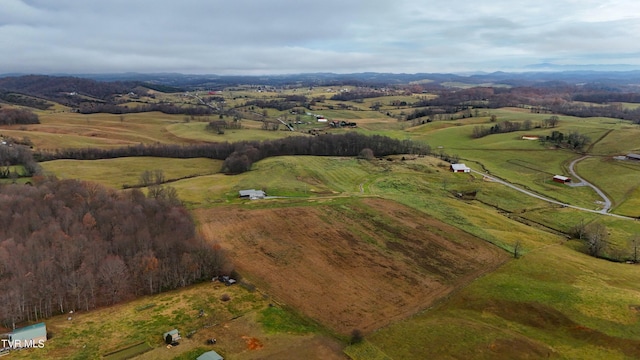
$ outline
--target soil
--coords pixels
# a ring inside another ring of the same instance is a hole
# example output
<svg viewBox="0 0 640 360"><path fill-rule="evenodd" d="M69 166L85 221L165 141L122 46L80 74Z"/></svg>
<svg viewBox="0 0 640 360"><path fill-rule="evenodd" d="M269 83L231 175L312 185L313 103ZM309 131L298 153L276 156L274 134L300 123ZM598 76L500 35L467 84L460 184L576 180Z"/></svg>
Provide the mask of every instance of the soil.
<svg viewBox="0 0 640 360"><path fill-rule="evenodd" d="M496 268L508 258L508 254L491 244L415 210L392 201L379 199L364 199L341 205L321 205L264 209L246 209L239 205L197 210L196 214L204 234L209 241L216 242L228 250L237 270L246 278L274 300L290 306L336 332L347 335L355 328L367 333L409 316L432 305L456 289L465 285L477 277Z"/></svg>

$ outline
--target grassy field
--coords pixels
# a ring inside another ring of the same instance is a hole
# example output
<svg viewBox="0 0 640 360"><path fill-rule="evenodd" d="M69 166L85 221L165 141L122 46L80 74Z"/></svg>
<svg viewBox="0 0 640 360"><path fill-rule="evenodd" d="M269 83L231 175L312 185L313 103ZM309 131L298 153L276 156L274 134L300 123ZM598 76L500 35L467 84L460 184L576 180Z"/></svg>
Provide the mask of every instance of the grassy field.
<svg viewBox="0 0 640 360"><path fill-rule="evenodd" d="M307 319L297 315L286 308L268 305L272 300L263 294L249 291L240 286L228 287L219 282L201 284L135 300L88 312L77 311L72 314L59 316L45 320L50 337L42 349L33 349L10 353L9 359L95 359L111 353L114 358L130 351L138 352L143 348L152 348L135 358L140 359L172 359L182 356L193 359L207 350L215 350L226 357L238 359L250 359L257 350L261 355L271 354L275 359L287 351L304 354L306 346L317 345L317 350L326 352L329 359L339 359L342 347L339 342L325 335L323 331ZM161 335L174 328L178 329L183 338L179 346L167 349ZM217 338L217 345L206 345L206 339ZM249 339L254 344L260 344L258 348L249 346ZM222 301L223 294L229 295L230 300ZM199 316L200 310L204 310L204 316Z"/></svg>
<svg viewBox="0 0 640 360"><path fill-rule="evenodd" d="M560 201L589 208L598 208L596 202L601 200L599 196L587 188L574 188L560 187L550 181L553 175L569 175L568 166L570 161L583 155L571 151L554 149L544 146L537 141L522 140L521 136L525 133L544 137L552 131L560 131L567 134L576 130L592 139L592 145L588 150L597 155L618 155L630 152L640 144L634 145L633 139L637 129L624 122L603 118L593 118L583 119L568 117L560 117L560 125L553 129L534 129L529 131L490 135L475 140L471 136L474 127L479 125L469 120L444 123L436 122L410 129L411 137L425 141L431 145L436 153L441 152L459 156L461 160L477 170L487 170L492 174ZM612 167L605 157L594 167L594 160L588 160L578 166L584 169L584 177L598 185L612 196L617 205L625 201L637 202L633 192L637 185L632 179L635 172L621 167ZM549 115L532 114L523 109L500 109L493 111L499 120L518 121L530 120L535 124ZM617 179L615 189L609 190L613 175ZM638 216L627 211L625 215ZM488 121L484 126L492 126Z"/></svg>
<svg viewBox="0 0 640 360"><path fill-rule="evenodd" d="M635 266L595 260L558 244L538 249L490 274L478 280L445 302L406 321L392 325L368 337L366 345L346 349L356 359L369 359L368 355L360 356L361 347L374 348L379 358L407 359L438 358L524 359L531 358L602 359L630 359L640 357L640 333L635 306L638 302L640 274Z"/></svg>
<svg viewBox="0 0 640 360"><path fill-rule="evenodd" d="M631 257L630 241L640 233L639 222L549 204L474 174L453 174L438 154L456 155L469 166L561 202L598 210L600 197L588 187L571 187L551 182L553 174L568 175L568 164L583 154L520 139L525 134L548 136L552 131L581 132L592 140L575 169L582 177L603 189L614 202L613 213L640 217L639 164L615 160L611 156L640 151L639 126L615 119L561 117L558 126L471 139L474 126L492 126L489 115L496 115L499 121L531 121L535 127L550 116L519 108L491 109L477 117L452 121L436 121L413 127L390 116L406 110L390 107L390 101L416 101L414 97L397 96L366 99L361 102L320 101L311 112L358 123L357 129L324 129L333 132L355 131L427 142L434 150L434 158L402 155L368 161L352 158L289 156L269 158L255 163L249 172L232 176L219 173L223 161L204 159L131 158L89 161L57 160L41 164L46 174L98 182L117 189L138 183L142 171L160 169L196 217L202 233L235 253L238 270L259 291L208 283L84 313L66 315L46 320L53 336L44 349L19 352L9 358L94 358L134 345L153 348L136 359L191 359L212 348L227 358L242 359L317 358L342 359L350 330L360 327L366 337L362 343L347 347L345 353L353 359L436 359L471 358L496 359L556 358L577 359L632 359L640 357L640 275L637 265L610 262L585 256L585 244L565 236L578 224L602 223L607 227L609 247L603 255L621 261ZM208 119L153 113L119 115L70 113L39 111L42 124L2 127L0 134L22 139L27 136L38 150L71 147L109 147L145 143L187 144L209 141L262 140L301 135L320 123L300 124L300 132L260 130L262 122L242 119L243 128L220 135L204 130ZM243 104L247 99L270 99L297 92L260 92L247 88L223 92L230 106ZM184 335L196 329L194 337L171 349L164 347L160 334L177 326ZM276 198L253 202L238 199L238 189L262 189ZM157 94L155 101L183 102L187 107L195 99L178 94ZM338 88L321 87L303 91L306 96L332 96ZM477 258L464 257L475 252L486 254L486 271L474 271ZM271 109L266 112L273 119L288 113ZM206 338L217 337L216 347L205 345ZM360 110L338 110L340 102ZM520 258L507 261L517 247ZM383 111L369 110L378 101ZM201 308L207 315L203 318L196 316ZM232 300L220 301L225 292Z"/></svg>
<svg viewBox="0 0 640 360"><path fill-rule="evenodd" d="M223 161L203 158L189 159L157 158L151 157L129 157L99 160L58 160L40 163L46 174L52 174L62 179L80 179L100 183L106 186L119 189L140 184L140 175L145 171L151 171L162 170L167 181L174 181L179 179L203 176L218 173L221 169Z"/></svg>

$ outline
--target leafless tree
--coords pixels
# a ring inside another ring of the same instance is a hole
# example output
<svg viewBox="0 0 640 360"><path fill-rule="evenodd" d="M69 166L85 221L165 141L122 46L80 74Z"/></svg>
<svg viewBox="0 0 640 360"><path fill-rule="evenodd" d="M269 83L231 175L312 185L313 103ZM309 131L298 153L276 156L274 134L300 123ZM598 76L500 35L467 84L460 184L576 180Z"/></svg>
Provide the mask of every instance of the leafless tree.
<svg viewBox="0 0 640 360"><path fill-rule="evenodd" d="M601 223L592 223L587 226L586 231L586 239L587 247L589 255L596 257L601 256L603 251L607 246L608 232L605 226Z"/></svg>

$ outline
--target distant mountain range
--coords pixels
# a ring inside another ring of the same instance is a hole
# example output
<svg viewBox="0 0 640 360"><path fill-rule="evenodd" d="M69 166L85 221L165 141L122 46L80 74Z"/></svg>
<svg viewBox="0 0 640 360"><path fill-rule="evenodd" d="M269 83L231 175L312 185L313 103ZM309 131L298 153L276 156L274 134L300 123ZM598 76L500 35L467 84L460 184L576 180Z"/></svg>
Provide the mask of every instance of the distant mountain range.
<svg viewBox="0 0 640 360"><path fill-rule="evenodd" d="M171 73L160 73L78 74L74 75L62 74L54 76L46 75L31 75L9 74L0 75L0 92L7 91L30 93L52 93L82 91L78 88L91 88L91 93L100 98L110 94L128 91L136 86L144 86L164 91L177 91L199 89L218 90L226 87L242 85L285 86L335 86L346 85L385 86L416 83L426 87L435 86L480 85L539 86L556 85L560 82L570 85L593 83L616 87L640 86L640 70L618 71L597 71L589 70L539 71L525 72L497 72L482 74L461 75L457 74L428 73L405 74L368 72L347 74L325 73L315 73L280 75L248 76L212 75L198 75ZM563 65L545 64L530 65L532 68L547 69Z"/></svg>

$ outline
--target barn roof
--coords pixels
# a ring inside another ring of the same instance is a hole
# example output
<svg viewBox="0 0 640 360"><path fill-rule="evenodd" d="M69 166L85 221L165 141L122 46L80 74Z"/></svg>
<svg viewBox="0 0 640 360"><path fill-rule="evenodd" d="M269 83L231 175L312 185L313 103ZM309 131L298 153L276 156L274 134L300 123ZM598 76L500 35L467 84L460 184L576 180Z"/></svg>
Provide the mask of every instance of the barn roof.
<svg viewBox="0 0 640 360"><path fill-rule="evenodd" d="M21 340L27 340L36 338L46 336L47 332L45 323L41 322L36 324L13 330L10 335L11 339L14 340L20 339Z"/></svg>
<svg viewBox="0 0 640 360"><path fill-rule="evenodd" d="M247 190L240 190L239 192L239 196L242 197L257 198L266 196L266 193L262 190L249 189Z"/></svg>
<svg viewBox="0 0 640 360"><path fill-rule="evenodd" d="M208 351L197 357L197 360L224 360L223 357L214 351Z"/></svg>
<svg viewBox="0 0 640 360"><path fill-rule="evenodd" d="M456 163L458 164L451 164L451 169L455 171L460 170L464 170L469 169L465 164L461 163Z"/></svg>

